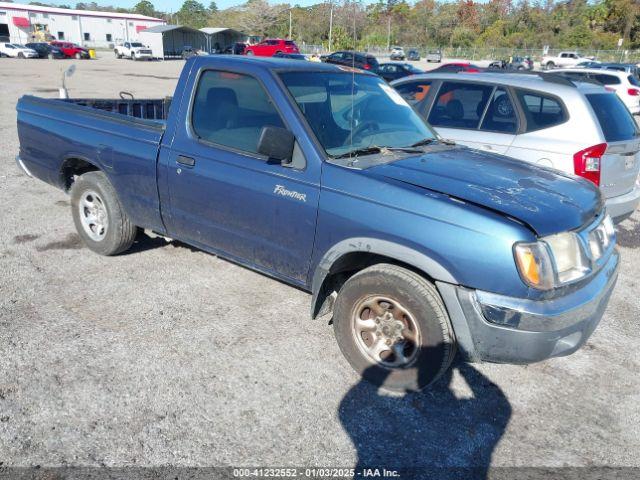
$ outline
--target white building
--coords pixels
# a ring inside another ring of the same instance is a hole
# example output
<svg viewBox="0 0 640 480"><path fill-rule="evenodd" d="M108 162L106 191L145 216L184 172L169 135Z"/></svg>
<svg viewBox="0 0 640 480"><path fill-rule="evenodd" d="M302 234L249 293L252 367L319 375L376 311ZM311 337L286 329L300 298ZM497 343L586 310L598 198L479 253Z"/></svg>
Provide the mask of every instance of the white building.
<svg viewBox="0 0 640 480"><path fill-rule="evenodd" d="M32 41L36 41L44 34L38 32L47 32L53 39L69 41L87 47L101 47L110 48L115 44L125 41L137 41L139 32L147 28L166 23L161 19L135 14L66 9L4 2L0 1L0 41L9 41L22 44Z"/></svg>

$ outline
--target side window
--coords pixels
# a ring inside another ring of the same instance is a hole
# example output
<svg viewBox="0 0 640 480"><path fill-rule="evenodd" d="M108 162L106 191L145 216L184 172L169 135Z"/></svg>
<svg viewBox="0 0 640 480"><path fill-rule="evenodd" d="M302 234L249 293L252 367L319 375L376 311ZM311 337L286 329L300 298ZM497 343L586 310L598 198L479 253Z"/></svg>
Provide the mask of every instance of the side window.
<svg viewBox="0 0 640 480"><path fill-rule="evenodd" d="M613 85L620 84L621 82L619 78L619 77L613 75L599 74L591 74L592 78L600 83L604 85Z"/></svg>
<svg viewBox="0 0 640 480"><path fill-rule="evenodd" d="M516 94L526 117L527 127L526 131L529 132L558 125L567 120L567 116L560 103L557 99L540 94L518 90Z"/></svg>
<svg viewBox="0 0 640 480"><path fill-rule="evenodd" d="M335 61L341 60L343 57L343 53L341 52L336 52L338 53L331 54L329 58L330 58Z"/></svg>
<svg viewBox="0 0 640 480"><path fill-rule="evenodd" d="M507 133L515 133L518 128L518 123L516 113L508 93L503 88L497 88L494 93L490 101L480 128L482 130Z"/></svg>
<svg viewBox="0 0 640 480"><path fill-rule="evenodd" d="M446 82L442 84L428 119L429 123L435 126L458 128L477 129L485 108L493 89L492 86L479 84L451 82Z"/></svg>
<svg viewBox="0 0 640 480"><path fill-rule="evenodd" d="M352 62L354 61L353 54L349 52L345 52L344 54L343 52L342 60L345 62Z"/></svg>
<svg viewBox="0 0 640 480"><path fill-rule="evenodd" d="M200 78L193 104L191 122L194 133L203 140L254 154L257 153L257 144L262 128L269 125L284 128L282 120L262 86L255 78L240 74L216 71L205 71Z"/></svg>
<svg viewBox="0 0 640 480"><path fill-rule="evenodd" d="M426 97L431 86L431 80L423 80L419 81L408 82L397 86L396 89L405 100L411 105L415 105L423 101Z"/></svg>

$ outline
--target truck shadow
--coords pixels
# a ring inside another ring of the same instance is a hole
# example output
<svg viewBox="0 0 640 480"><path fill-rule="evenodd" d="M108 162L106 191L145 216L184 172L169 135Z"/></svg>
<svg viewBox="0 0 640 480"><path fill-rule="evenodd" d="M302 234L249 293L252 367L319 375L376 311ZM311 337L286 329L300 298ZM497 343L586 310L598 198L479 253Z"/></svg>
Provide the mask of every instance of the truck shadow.
<svg viewBox="0 0 640 480"><path fill-rule="evenodd" d="M401 474L400 478L483 479L487 477L493 451L503 434L511 416L512 408L506 397L498 386L469 364L458 363L437 382L423 392L408 392L402 396L394 396L378 392L378 386L362 380L350 389L339 406L339 417L344 429L349 435L357 451L356 476L365 469L396 470ZM453 370L458 372L469 388L471 396L466 392L456 395L452 389Z"/></svg>

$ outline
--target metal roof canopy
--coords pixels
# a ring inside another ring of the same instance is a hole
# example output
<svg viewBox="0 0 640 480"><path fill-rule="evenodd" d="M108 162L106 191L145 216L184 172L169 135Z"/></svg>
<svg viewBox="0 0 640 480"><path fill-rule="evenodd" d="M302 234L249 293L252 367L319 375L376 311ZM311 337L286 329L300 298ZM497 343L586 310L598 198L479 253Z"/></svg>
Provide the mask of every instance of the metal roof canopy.
<svg viewBox="0 0 640 480"><path fill-rule="evenodd" d="M151 48L153 57L157 58L180 57L185 46L189 46L195 49L208 51L209 37L206 33L190 27L173 25L158 25L140 31L139 34L140 41Z"/></svg>

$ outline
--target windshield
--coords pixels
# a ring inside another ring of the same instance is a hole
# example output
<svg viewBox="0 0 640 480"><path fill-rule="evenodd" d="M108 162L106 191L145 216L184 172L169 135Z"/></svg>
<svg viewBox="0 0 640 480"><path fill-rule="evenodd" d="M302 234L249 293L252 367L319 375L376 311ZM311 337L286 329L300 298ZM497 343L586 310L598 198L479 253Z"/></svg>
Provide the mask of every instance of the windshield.
<svg viewBox="0 0 640 480"><path fill-rule="evenodd" d="M308 71L310 72L284 72L279 74L285 85L296 101L311 128L327 154L331 156L340 156L371 147L407 147L427 139L435 139L435 135L418 115L395 90L378 77L360 74Z"/></svg>

